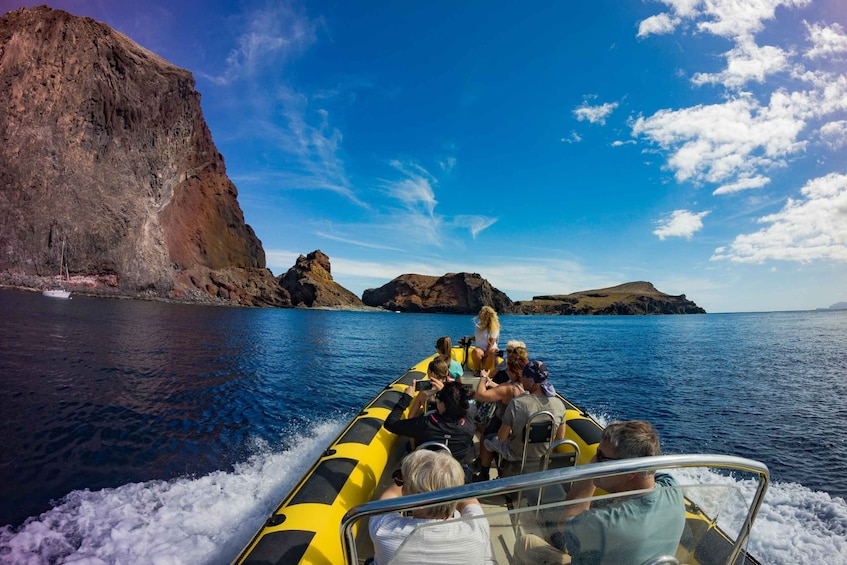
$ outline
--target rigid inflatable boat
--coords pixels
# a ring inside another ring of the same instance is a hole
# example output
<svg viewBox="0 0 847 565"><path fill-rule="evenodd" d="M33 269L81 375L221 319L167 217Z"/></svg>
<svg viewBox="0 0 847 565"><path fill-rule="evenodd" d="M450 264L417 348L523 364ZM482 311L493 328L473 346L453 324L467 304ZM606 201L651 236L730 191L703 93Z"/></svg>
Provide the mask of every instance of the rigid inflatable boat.
<svg viewBox="0 0 847 565"><path fill-rule="evenodd" d="M560 396L566 407L566 435L545 460L544 471L497 479L429 493L386 500L376 500L389 483L405 452L405 439L384 429L382 424L408 385L427 376L428 357L401 375L366 405L328 446L233 562L237 564L361 564L374 554L366 522L369 516L466 498L480 498L490 529L494 564L514 563L513 549L516 537L530 532L545 536L539 525L541 512L561 511L565 491L572 481L630 472L670 470L683 475L676 478L685 499L686 525L676 555L666 555L649 563L730 564L759 565L745 550L749 532L768 484L768 470L763 464L747 459L718 455L676 455L592 463L603 427L584 411ZM737 474L755 479L758 485L752 500L745 500L736 487ZM468 341L462 339L451 355L466 368L468 361ZM461 382L473 390L478 380L467 367ZM701 467L713 470L704 474Z"/></svg>

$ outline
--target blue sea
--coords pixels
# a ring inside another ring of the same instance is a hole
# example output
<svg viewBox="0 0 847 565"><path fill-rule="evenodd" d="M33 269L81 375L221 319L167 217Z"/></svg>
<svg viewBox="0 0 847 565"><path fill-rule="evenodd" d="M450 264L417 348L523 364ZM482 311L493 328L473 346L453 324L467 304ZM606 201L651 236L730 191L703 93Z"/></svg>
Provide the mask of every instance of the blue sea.
<svg viewBox="0 0 847 565"><path fill-rule="evenodd" d="M0 563L119 563L208 564L229 563L304 471L365 401L419 360L433 353L436 338L446 334L455 339L472 333L472 316L266 309L238 309L80 297L65 301L25 292L0 291ZM601 420L650 419L660 431L665 453L693 452L731 454L761 460L770 467L772 483L752 533L750 549L763 563L847 563L847 311L820 311L644 317L502 316L502 346L508 338L526 341L531 358L544 360L560 393Z"/></svg>

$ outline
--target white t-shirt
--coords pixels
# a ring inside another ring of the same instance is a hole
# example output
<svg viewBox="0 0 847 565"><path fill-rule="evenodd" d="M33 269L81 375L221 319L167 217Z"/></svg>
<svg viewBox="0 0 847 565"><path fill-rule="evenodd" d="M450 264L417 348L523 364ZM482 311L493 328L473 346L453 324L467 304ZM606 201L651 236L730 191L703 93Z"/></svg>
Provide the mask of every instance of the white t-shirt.
<svg viewBox="0 0 847 565"><path fill-rule="evenodd" d="M488 329L482 329L477 325L475 332L475 346L485 351L489 351L489 341L489 337L493 337L494 343L490 345L492 350L498 348L497 340L499 339L499 334L497 335L490 336Z"/></svg>
<svg viewBox="0 0 847 565"><path fill-rule="evenodd" d="M369 518L369 531L374 547L374 565L469 564L485 565L493 562L488 519L460 520L440 520L402 516L398 513L391 513ZM461 515L456 511L455 517L481 516L485 513L478 504L468 504L462 511Z"/></svg>

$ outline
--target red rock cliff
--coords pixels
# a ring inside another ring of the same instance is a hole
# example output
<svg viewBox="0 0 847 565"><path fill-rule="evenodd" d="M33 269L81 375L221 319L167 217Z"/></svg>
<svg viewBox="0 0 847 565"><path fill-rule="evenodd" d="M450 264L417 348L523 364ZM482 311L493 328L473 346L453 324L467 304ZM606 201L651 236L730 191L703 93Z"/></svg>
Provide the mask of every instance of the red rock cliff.
<svg viewBox="0 0 847 565"><path fill-rule="evenodd" d="M0 19L0 282L40 287L58 272L61 243L73 284L86 284L94 291L194 298L209 296L241 304L290 305L288 297L267 269L261 243L244 219L233 183L227 177L223 158L216 148L203 117L193 76L99 22L44 7L12 11Z"/></svg>

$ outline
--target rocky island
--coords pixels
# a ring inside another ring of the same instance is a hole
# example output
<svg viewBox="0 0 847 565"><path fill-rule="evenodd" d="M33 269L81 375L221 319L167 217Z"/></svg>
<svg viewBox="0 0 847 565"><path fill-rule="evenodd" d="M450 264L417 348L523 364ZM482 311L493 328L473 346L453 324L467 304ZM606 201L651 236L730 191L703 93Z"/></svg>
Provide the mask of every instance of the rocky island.
<svg viewBox="0 0 847 565"><path fill-rule="evenodd" d="M649 282L639 281L602 289L581 291L565 295L535 296L533 300L516 303L523 314L597 315L701 314L707 312L688 299L684 294L676 296L666 294L659 291Z"/></svg>
<svg viewBox="0 0 847 565"><path fill-rule="evenodd" d="M439 277L415 274L405 274L376 289L365 290L362 299L365 305L403 312L452 313L477 313L483 305L493 306L500 313L520 313L516 306L505 294L494 287L477 273L449 273Z"/></svg>

